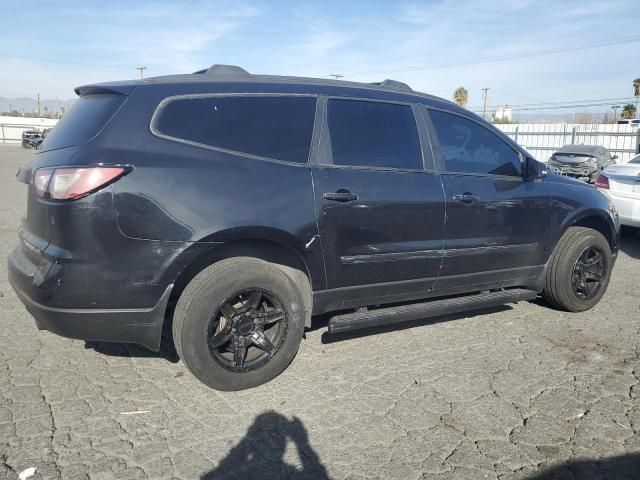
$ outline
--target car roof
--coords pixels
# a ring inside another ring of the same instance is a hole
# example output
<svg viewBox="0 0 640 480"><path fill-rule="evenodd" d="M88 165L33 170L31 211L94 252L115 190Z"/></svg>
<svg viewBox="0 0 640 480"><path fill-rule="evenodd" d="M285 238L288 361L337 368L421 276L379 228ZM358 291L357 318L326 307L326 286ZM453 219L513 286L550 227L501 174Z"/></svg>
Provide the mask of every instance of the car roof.
<svg viewBox="0 0 640 480"><path fill-rule="evenodd" d="M401 94L445 103L460 108L457 104L448 100L424 93L415 91L407 84L396 80L388 79L378 82L368 83L329 79L289 76L267 75L260 75L252 74L238 66L216 64L207 69L200 70L191 74L180 74L145 78L142 83L155 84L218 83L236 83L289 84L315 86L363 89Z"/></svg>

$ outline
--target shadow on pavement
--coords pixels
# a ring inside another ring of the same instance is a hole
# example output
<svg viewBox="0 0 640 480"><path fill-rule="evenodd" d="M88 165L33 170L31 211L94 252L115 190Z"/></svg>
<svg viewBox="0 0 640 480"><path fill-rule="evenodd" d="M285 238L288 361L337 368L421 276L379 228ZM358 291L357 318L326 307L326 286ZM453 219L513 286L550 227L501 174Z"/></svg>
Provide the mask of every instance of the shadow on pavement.
<svg viewBox="0 0 640 480"><path fill-rule="evenodd" d="M640 476L640 454L630 454L601 459L593 459L570 461L547 470L540 474L528 478L528 480L563 480L567 479L594 480L606 479L627 480L637 480Z"/></svg>
<svg viewBox="0 0 640 480"><path fill-rule="evenodd" d="M220 463L218 467L203 475L200 480L226 479L259 480L271 478L295 479L329 479L328 475L317 454L310 445L306 429L300 420L295 417L290 421L282 415L273 411L268 411L257 416L247 433ZM295 446L302 466L301 470L283 461L285 452L289 440Z"/></svg>
<svg viewBox="0 0 640 480"><path fill-rule="evenodd" d="M640 259L640 229L636 230L624 229L621 234L620 250L629 256L635 259Z"/></svg>

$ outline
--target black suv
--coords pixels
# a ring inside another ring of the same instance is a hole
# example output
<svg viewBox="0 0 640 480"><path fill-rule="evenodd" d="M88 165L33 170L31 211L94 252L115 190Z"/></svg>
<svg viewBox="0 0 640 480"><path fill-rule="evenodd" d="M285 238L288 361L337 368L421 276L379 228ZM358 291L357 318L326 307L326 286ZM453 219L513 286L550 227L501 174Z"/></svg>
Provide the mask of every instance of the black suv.
<svg viewBox="0 0 640 480"><path fill-rule="evenodd" d="M17 177L29 185L28 214L19 232L20 244L9 257L10 281L41 329L78 339L137 343L158 351L163 326L171 326L177 352L196 377L213 388L228 390L250 388L275 378L292 360L313 315L335 312L329 321L330 333L470 310L534 298L541 292L551 305L573 312L594 307L606 290L618 246L619 224L614 208L593 186L554 174L493 126L449 101L412 91L406 84L388 80L376 84L252 75L237 67L215 66L193 74L78 87L79 99L48 136L29 167L21 169Z"/></svg>

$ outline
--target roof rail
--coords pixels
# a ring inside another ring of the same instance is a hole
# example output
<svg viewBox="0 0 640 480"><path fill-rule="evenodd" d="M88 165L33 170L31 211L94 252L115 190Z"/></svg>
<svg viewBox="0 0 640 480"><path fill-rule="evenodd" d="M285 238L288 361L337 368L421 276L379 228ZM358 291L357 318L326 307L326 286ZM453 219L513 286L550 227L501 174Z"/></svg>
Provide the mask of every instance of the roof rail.
<svg viewBox="0 0 640 480"><path fill-rule="evenodd" d="M233 65L215 64L207 69L205 69L194 72L194 74L217 75L240 76L246 76L250 75L248 71L238 66Z"/></svg>
<svg viewBox="0 0 640 480"><path fill-rule="evenodd" d="M380 82L373 82L372 85L376 85L398 89L404 90L413 91L411 87L407 84L402 82L390 79L385 79L384 81Z"/></svg>

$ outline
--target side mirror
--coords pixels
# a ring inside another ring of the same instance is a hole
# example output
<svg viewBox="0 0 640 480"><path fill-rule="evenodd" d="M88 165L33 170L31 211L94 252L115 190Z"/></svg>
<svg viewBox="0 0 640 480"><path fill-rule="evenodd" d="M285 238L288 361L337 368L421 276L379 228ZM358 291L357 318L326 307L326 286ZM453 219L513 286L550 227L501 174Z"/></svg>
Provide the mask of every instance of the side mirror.
<svg viewBox="0 0 640 480"><path fill-rule="evenodd" d="M528 180L539 179L545 177L548 172L547 167L544 163L539 162L532 158L526 156L524 163L524 178Z"/></svg>

